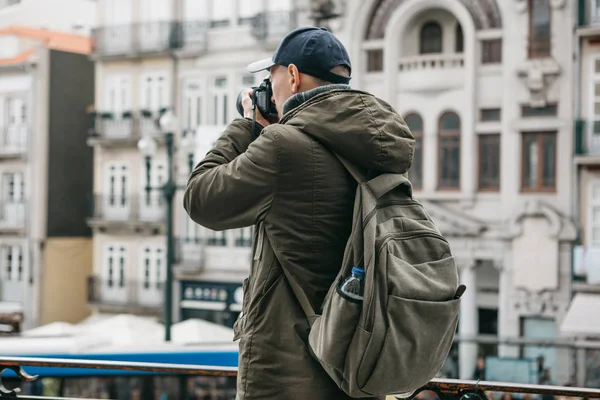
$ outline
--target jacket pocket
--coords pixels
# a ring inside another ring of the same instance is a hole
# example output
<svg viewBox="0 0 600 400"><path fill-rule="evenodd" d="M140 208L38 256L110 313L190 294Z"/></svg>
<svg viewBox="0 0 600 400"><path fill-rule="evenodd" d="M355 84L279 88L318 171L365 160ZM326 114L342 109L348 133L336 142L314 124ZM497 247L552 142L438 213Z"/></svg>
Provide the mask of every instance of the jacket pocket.
<svg viewBox="0 0 600 400"><path fill-rule="evenodd" d="M234 335L233 341L237 341L243 334L244 332L247 310L246 312L248 301L249 295L248 291L249 287L249 278L244 278L242 288L243 292L242 311L238 318L235 322L233 327Z"/></svg>

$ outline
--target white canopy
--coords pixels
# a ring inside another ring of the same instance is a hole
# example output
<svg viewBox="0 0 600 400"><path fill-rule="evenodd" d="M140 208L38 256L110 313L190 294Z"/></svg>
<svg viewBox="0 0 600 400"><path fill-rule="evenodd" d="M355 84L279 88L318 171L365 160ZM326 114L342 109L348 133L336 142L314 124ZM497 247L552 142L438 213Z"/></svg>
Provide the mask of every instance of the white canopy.
<svg viewBox="0 0 600 400"><path fill-rule="evenodd" d="M227 327L200 319L188 319L172 325L172 338L175 343L197 344L212 343L232 343L234 334L233 330Z"/></svg>
<svg viewBox="0 0 600 400"><path fill-rule="evenodd" d="M572 300L566 315L560 327L562 333L580 336L600 336L600 318L597 311L600 310L600 294L581 293L577 293Z"/></svg>
<svg viewBox="0 0 600 400"><path fill-rule="evenodd" d="M62 337L75 335L77 332L77 328L73 325L69 323L63 322L55 322L28 330L23 332L21 336L30 337Z"/></svg>

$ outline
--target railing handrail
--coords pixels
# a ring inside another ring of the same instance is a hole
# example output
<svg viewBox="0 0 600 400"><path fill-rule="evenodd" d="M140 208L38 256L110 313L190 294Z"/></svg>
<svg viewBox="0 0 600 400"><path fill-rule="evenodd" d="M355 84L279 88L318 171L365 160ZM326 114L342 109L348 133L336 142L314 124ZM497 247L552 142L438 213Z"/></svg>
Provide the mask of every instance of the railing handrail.
<svg viewBox="0 0 600 400"><path fill-rule="evenodd" d="M186 374L206 376L237 376L237 367L211 366L204 366L181 364L153 363L142 362L90 360L51 358L8 357L0 357L0 369L3 367L19 367L28 366L39 367L72 368L136 371L145 372L172 373Z"/></svg>
<svg viewBox="0 0 600 400"><path fill-rule="evenodd" d="M180 364L110 361L92 360L16 357L0 357L0 370L8 368L19 370L22 366L40 367L73 368L137 371L147 372L210 376L236 376L238 367L204 366ZM519 393L559 395L574 397L600 398L600 389L544 385L524 384L500 382L446 379L434 379L421 389L438 391L443 393L452 392L457 393L466 390Z"/></svg>

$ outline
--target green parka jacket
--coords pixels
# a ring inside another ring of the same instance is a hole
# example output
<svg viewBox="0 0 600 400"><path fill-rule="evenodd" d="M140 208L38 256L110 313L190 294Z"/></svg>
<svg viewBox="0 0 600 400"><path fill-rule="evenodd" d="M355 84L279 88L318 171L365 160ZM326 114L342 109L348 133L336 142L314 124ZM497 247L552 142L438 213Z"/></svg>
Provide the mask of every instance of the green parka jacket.
<svg viewBox="0 0 600 400"><path fill-rule="evenodd" d="M251 400L290 399L326 400L347 398L311 356L307 343L309 324L288 282L288 275L296 280L306 293L314 309L318 310L340 267L347 239L350 233L356 183L332 152L337 153L366 171L405 173L411 165L414 149L414 139L402 118L386 103L367 93L334 85L319 88L295 96L286 102L280 123L265 127L257 139L252 138L252 122L246 119L235 119L192 173L185 192L184 207L195 222L212 230L223 230L256 225L253 249L253 261L248 279L244 281L243 311L234 328L236 339L240 339L239 370L237 385L237 399Z"/></svg>

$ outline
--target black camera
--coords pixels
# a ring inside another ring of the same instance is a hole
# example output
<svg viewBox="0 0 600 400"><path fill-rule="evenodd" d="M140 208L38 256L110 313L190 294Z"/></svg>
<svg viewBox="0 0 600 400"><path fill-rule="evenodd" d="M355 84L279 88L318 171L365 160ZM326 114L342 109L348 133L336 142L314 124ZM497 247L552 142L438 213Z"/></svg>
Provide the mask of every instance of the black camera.
<svg viewBox="0 0 600 400"><path fill-rule="evenodd" d="M277 122L279 120L277 110L275 104L271 100L273 93L271 84L269 78L267 78L257 87L252 87L253 90L251 96L252 101L260 113L268 122L273 123ZM236 105L239 113L243 118L244 112L242 104L242 96L244 92L243 90L238 96Z"/></svg>

